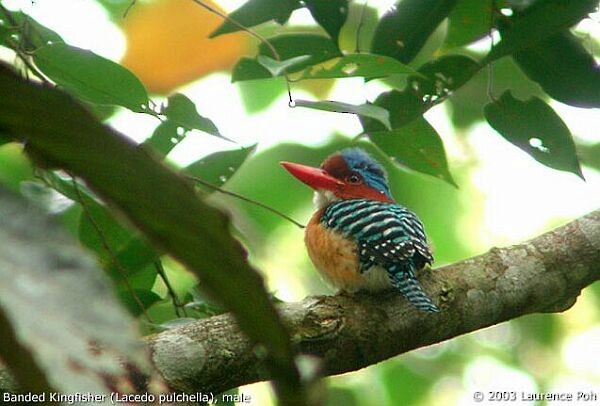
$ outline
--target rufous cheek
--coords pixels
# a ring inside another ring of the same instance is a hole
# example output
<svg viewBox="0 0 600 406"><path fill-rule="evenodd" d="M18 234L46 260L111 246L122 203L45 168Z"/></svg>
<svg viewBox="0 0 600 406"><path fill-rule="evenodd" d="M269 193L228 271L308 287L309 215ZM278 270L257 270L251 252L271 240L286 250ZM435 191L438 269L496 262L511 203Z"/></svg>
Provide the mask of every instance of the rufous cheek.
<svg viewBox="0 0 600 406"><path fill-rule="evenodd" d="M383 202L393 202L389 197L377 190L363 184L361 185L345 185L338 187L335 193L336 196L342 199L353 199L358 198L371 200Z"/></svg>

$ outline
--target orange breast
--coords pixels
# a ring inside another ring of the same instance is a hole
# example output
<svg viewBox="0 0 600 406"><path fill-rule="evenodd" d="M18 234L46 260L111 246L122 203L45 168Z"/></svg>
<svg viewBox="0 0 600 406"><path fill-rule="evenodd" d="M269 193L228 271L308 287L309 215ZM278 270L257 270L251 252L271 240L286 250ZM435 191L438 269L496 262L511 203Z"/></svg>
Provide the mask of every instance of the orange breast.
<svg viewBox="0 0 600 406"><path fill-rule="evenodd" d="M323 226L320 221L323 210L320 210L314 214L306 228L305 237L305 241L308 253L313 263L327 281L336 287L348 291L355 291L361 289L365 283L363 276L359 272L359 263L356 243L350 240L345 238L340 234Z"/></svg>

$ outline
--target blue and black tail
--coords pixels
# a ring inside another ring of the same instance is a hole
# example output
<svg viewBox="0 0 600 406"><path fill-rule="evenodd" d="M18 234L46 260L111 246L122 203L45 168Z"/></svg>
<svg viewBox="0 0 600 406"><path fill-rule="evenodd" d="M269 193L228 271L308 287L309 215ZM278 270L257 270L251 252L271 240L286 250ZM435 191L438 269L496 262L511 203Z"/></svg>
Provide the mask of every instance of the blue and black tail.
<svg viewBox="0 0 600 406"><path fill-rule="evenodd" d="M403 295L418 309L429 313L439 312L439 308L435 305L423 290L413 271L410 266L402 266L392 265L388 270L390 277L390 279L394 287L398 288Z"/></svg>

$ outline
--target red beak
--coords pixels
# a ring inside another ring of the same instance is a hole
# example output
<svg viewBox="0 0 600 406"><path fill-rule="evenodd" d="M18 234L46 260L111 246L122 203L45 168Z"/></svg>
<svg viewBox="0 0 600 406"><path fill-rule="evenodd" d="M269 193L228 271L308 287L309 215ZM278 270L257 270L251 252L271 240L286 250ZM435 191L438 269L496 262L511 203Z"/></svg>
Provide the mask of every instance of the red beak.
<svg viewBox="0 0 600 406"><path fill-rule="evenodd" d="M281 165L296 178L316 190L321 189L333 191L339 188L344 183L329 175L322 169L289 162L280 162Z"/></svg>

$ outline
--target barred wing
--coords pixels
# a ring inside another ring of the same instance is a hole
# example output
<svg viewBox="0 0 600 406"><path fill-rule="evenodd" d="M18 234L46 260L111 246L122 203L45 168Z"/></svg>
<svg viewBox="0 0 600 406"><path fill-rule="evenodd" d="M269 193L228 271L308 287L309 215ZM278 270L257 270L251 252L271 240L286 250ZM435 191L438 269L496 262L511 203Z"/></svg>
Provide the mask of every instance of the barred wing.
<svg viewBox="0 0 600 406"><path fill-rule="evenodd" d="M365 270L376 264L386 267L396 264L401 264L412 260L416 269L422 268L427 263L433 262L433 258L428 246L422 223L414 213L404 207L395 204L378 202L361 199L353 199L334 203L327 208L322 219L326 226L332 228L357 241L361 263L361 269Z"/></svg>

